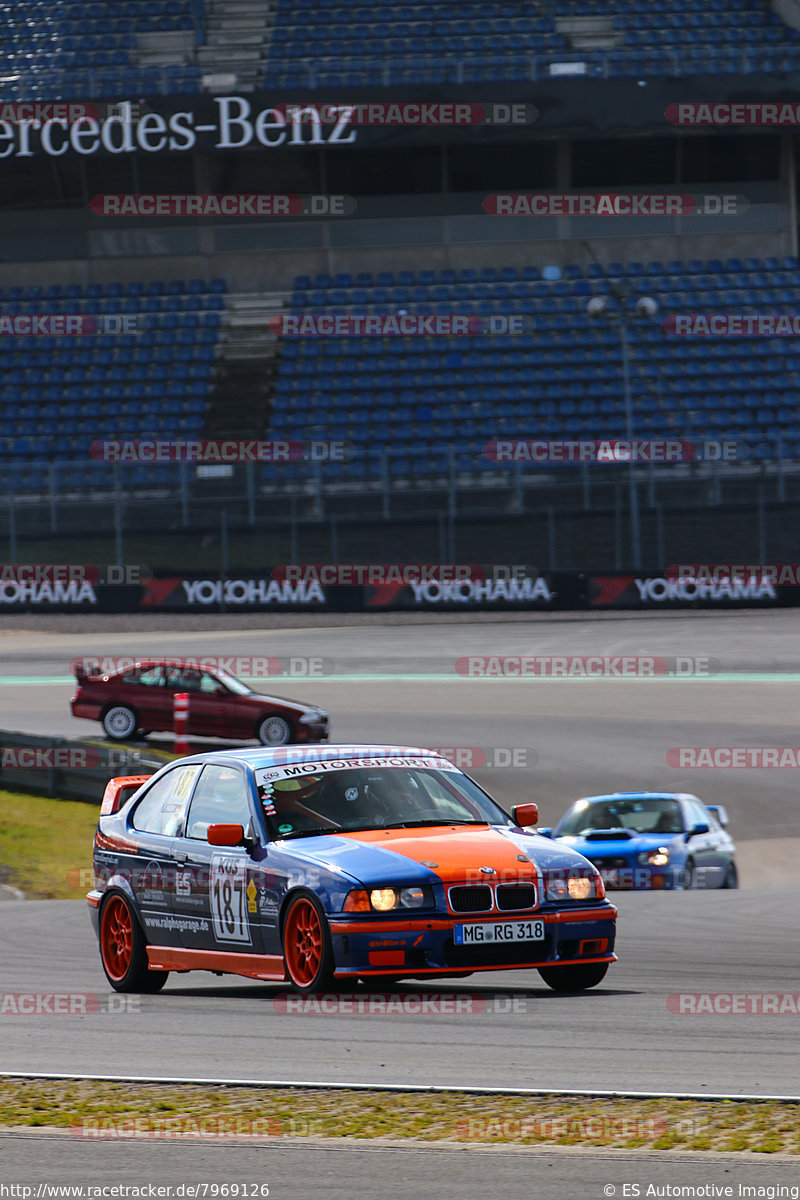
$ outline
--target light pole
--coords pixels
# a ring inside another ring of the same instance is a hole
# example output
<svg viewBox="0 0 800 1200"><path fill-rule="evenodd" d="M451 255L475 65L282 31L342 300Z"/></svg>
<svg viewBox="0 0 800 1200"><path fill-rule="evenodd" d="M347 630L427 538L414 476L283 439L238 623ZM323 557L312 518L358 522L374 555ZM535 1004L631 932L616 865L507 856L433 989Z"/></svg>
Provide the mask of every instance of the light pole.
<svg viewBox="0 0 800 1200"><path fill-rule="evenodd" d="M611 310L606 296L594 296L587 302L587 312L590 317L597 318L606 317L618 323L622 353L625 420L626 435L630 448L629 469L628 473L631 534L632 567L637 571L641 566L641 538L638 496L633 449L633 411L630 381L630 367L628 325L632 318L627 304L628 296L617 284L612 284L612 294L619 302L619 310ZM657 301L649 296L641 296L636 301L634 308L637 316L653 317L658 309Z"/></svg>

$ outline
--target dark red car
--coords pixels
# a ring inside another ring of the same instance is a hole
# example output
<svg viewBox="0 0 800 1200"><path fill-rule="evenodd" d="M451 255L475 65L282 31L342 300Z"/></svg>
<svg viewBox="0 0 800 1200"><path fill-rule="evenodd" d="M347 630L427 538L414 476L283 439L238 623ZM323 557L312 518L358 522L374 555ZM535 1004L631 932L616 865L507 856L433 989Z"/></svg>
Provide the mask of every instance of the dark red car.
<svg viewBox="0 0 800 1200"><path fill-rule="evenodd" d="M111 674L93 675L76 665L77 687L71 703L72 716L101 722L107 735L114 740L123 741L155 731L173 731L173 699L176 693L188 693L190 698L188 734L245 740L256 739L266 746L327 741L329 734L329 715L318 708L290 700L258 693L225 671L190 667L178 660L148 659L137 662L133 667Z"/></svg>

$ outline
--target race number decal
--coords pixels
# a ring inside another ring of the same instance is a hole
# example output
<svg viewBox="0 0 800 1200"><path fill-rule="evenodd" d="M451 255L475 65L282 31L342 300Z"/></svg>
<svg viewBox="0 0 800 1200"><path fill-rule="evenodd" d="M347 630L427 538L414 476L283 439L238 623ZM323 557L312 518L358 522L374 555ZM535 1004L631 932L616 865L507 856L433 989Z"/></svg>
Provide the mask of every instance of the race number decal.
<svg viewBox="0 0 800 1200"><path fill-rule="evenodd" d="M250 943L251 939L247 909L246 884L246 862L243 856L225 855L213 855L211 863L210 894L214 933L216 941Z"/></svg>

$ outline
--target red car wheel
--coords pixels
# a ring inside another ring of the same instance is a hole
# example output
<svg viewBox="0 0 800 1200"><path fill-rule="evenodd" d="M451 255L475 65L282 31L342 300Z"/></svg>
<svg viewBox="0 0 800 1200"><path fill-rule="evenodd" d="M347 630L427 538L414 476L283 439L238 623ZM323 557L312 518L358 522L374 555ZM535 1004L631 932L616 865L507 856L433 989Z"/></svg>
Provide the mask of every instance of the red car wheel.
<svg viewBox="0 0 800 1200"><path fill-rule="evenodd" d="M330 985L333 974L333 959L329 929L326 919L317 901L309 894L300 894L290 905L285 916L283 934L284 958L287 976L296 991L310 993L321 991Z"/></svg>
<svg viewBox="0 0 800 1200"><path fill-rule="evenodd" d="M148 968L145 939L138 922L126 897L119 893L113 893L104 903L100 918L100 949L102 965L110 984L115 990L123 992L154 992L162 988L169 974L165 971L152 971Z"/></svg>

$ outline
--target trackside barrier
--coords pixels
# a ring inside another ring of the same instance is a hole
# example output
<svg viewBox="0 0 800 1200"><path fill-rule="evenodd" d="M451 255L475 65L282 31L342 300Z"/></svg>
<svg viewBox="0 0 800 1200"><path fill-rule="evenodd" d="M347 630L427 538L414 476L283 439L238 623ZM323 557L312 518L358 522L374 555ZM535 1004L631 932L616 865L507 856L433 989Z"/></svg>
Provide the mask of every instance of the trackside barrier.
<svg viewBox="0 0 800 1200"><path fill-rule="evenodd" d="M795 567L762 578L756 565L754 577L702 577L696 581L676 578L674 564L637 571L605 570L532 570L526 575L447 582L435 578L418 583L342 586L319 581L311 575L294 581L285 578L286 567L267 566L258 571L229 572L223 579L198 570L176 574L155 570L151 577L135 585L86 584L82 601L52 595L52 589L30 587L18 598L11 583L0 596L1 612L141 612L198 613L273 612L296 613L373 612L393 609L416 611L591 610L601 608L668 610L672 608L761 607L800 606L800 572Z"/></svg>
<svg viewBox="0 0 800 1200"><path fill-rule="evenodd" d="M175 739L174 744L175 753L179 756L189 755L188 732L190 697L188 693L175 693L173 700L173 718Z"/></svg>
<svg viewBox="0 0 800 1200"><path fill-rule="evenodd" d="M108 781L112 776L155 773L168 760L144 749L114 747L95 742L26 734L18 731L0 730L0 789L22 791L55 798L81 801L99 805Z"/></svg>

